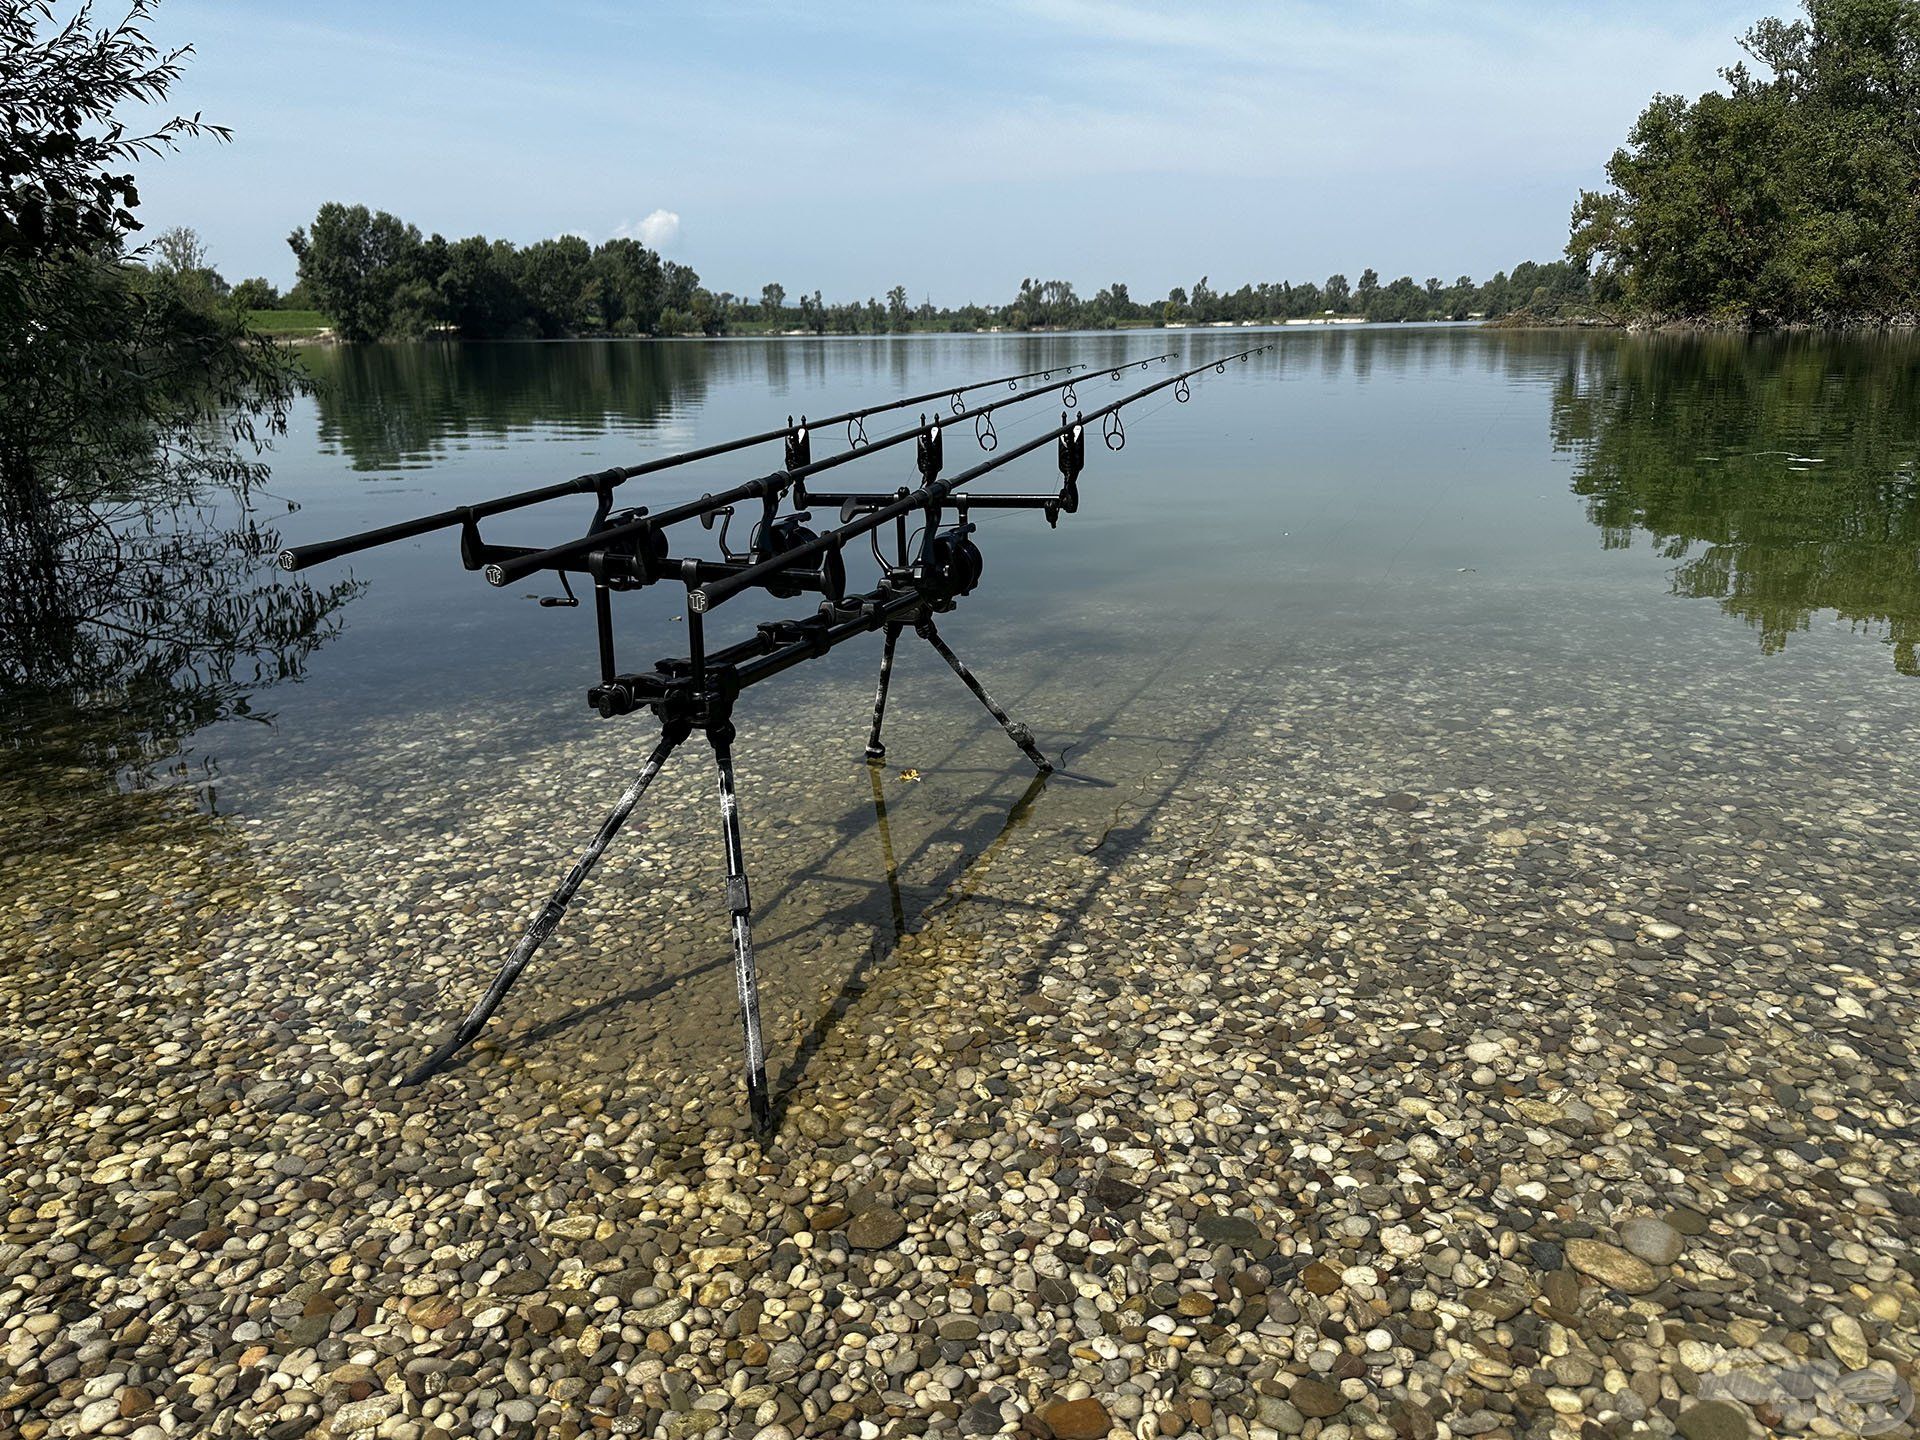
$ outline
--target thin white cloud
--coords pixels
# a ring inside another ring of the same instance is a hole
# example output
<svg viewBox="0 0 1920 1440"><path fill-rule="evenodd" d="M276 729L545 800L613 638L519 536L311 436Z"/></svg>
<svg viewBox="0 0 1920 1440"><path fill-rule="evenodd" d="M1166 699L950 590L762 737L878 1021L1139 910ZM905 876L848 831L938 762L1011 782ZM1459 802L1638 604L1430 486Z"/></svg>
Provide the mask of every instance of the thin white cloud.
<svg viewBox="0 0 1920 1440"><path fill-rule="evenodd" d="M635 238L651 249L658 251L672 246L678 239L681 227L681 216L676 212L662 208L656 208L638 222L624 222L614 230L615 238Z"/></svg>

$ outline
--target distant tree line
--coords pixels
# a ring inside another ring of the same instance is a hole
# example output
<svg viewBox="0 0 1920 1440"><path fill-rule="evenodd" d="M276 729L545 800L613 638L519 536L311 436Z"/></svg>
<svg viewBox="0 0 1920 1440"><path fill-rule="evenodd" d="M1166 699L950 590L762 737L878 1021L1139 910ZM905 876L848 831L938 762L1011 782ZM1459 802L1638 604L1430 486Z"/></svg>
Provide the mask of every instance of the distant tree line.
<svg viewBox="0 0 1920 1440"><path fill-rule="evenodd" d="M1082 298L1069 281L1025 279L1007 304L946 307L912 303L904 285L862 302L827 303L818 290L793 296L779 283L766 284L757 300L704 288L692 267L666 260L633 238L593 244L570 234L523 247L480 236L450 242L381 211L329 202L289 240L299 264L299 283L284 302L261 280L234 287L267 305L299 301L324 313L344 340L447 335L478 339L595 335L720 334L739 330L850 334L1052 328L1113 328L1121 325L1261 322L1340 314L1380 321L1463 319L1563 303L1586 295L1586 276L1569 262L1523 263L1486 281L1400 278L1384 283L1373 269L1364 270L1356 284L1336 273L1323 284L1263 283L1216 291L1204 276L1190 290L1175 286L1164 299L1136 300L1122 281Z"/></svg>
<svg viewBox="0 0 1920 1440"><path fill-rule="evenodd" d="M1772 75L1763 79L1740 62L1722 71L1729 93L1654 97L1606 168L1611 190L1583 193L1573 213L1569 258L1594 274L1594 298L1633 314L1757 324L1886 319L1920 315L1920 0L1806 0L1804 20L1764 19L1742 38L1743 49Z"/></svg>

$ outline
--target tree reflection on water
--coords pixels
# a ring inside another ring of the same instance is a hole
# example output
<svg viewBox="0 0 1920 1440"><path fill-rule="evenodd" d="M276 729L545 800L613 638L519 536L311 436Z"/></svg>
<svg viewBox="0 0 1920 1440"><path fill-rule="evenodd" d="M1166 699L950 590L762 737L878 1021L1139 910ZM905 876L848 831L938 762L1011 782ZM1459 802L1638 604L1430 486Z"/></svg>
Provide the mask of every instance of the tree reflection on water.
<svg viewBox="0 0 1920 1440"><path fill-rule="evenodd" d="M1778 652L1822 610L1886 636L1899 673L1920 676L1920 374L1912 364L1911 342L1899 337L1832 338L1793 335L1766 339L1742 336L1628 338L1583 349L1555 387L1552 424L1555 447L1572 451L1578 466L1574 486L1608 549L1629 547L1636 529L1650 534L1660 553L1677 563L1670 576L1675 595L1712 599L1757 630L1765 652Z"/></svg>
<svg viewBox="0 0 1920 1440"><path fill-rule="evenodd" d="M310 654L339 630L341 608L360 588L350 581L323 589L276 579L277 532L258 515L259 491L248 490L147 504L52 508L0 504L0 737L17 765L64 789L139 788L153 782L187 735L221 719L266 717L257 707L257 692L300 676Z"/></svg>

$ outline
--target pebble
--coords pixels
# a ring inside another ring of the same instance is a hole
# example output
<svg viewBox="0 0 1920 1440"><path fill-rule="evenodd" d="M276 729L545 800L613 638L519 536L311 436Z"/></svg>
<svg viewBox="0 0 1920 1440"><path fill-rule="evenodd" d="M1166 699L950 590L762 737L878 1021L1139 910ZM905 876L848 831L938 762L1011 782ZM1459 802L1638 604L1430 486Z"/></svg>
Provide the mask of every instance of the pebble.
<svg viewBox="0 0 1920 1440"><path fill-rule="evenodd" d="M1058 1401L1042 1409L1041 1417L1059 1440L1103 1440L1114 1423L1106 1408L1096 1399L1084 1397L1077 1399Z"/></svg>
<svg viewBox="0 0 1920 1440"><path fill-rule="evenodd" d="M906 1220L892 1209L874 1209L857 1214L847 1224L846 1231L849 1243L858 1249L869 1250L888 1248L895 1245L905 1236L907 1229Z"/></svg>
<svg viewBox="0 0 1920 1440"><path fill-rule="evenodd" d="M1743 1411L1733 1403L1717 1400L1698 1401L1680 1410L1676 1423L1679 1433L1687 1440L1746 1440L1750 1433L1749 1419Z"/></svg>
<svg viewBox="0 0 1920 1440"><path fill-rule="evenodd" d="M1663 1221L1636 1217L1623 1222L1619 1228L1624 1247L1640 1258L1654 1265L1668 1265L1678 1260L1684 1247L1684 1239L1678 1230Z"/></svg>
<svg viewBox="0 0 1920 1440"><path fill-rule="evenodd" d="M1870 1363L1871 1353L1863 1329L1858 1321L1851 1316L1843 1313L1831 1316L1826 1323L1826 1344L1835 1357L1850 1370L1862 1370Z"/></svg>
<svg viewBox="0 0 1920 1440"><path fill-rule="evenodd" d="M1630 1294L1644 1294L1656 1288L1659 1282L1656 1273L1644 1260L1616 1246L1591 1238L1572 1238L1565 1243L1566 1260L1574 1269L1599 1281L1606 1286Z"/></svg>
<svg viewBox="0 0 1920 1440"><path fill-rule="evenodd" d="M738 1102L731 965L714 935L711 765L669 769L477 1048L416 1091L390 1083L476 995L508 935L572 860L564 815L598 813L639 730L578 726L501 753L500 718L360 728L354 765L315 765L263 808L236 778L232 814L196 815L173 788L113 796L111 814L70 811L0 766L2 1149L19 1156L0 1207L0 1400L55 1436L632 1434L758 1438L1083 1431L1221 1440L1404 1440L1632 1430L1732 1440L1750 1421L1709 1382L1740 1349L1858 1374L1913 1364L1914 982L1910 872L1920 769L1888 709L1835 710L1833 672L1814 663L1763 697L1690 664L1678 627L1585 645L1594 683L1543 689L1522 665L1442 670L1387 636L1376 654L1290 641L1287 682L1181 655L1139 701L1117 689L1071 762L1112 787L1051 782L1008 824L1026 784L970 710L915 714L919 785L883 781L900 887L897 926L865 766L829 764L871 676L742 726L743 784L780 1134L756 1143ZM1626 703L1623 676L1662 676L1660 708Z"/></svg>

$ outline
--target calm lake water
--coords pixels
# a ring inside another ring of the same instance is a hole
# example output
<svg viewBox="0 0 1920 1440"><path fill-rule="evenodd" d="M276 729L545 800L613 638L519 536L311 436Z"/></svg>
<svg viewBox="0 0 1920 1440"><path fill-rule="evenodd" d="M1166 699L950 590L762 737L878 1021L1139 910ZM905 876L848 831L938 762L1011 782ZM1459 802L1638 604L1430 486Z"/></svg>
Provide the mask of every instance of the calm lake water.
<svg viewBox="0 0 1920 1440"><path fill-rule="evenodd" d="M1391 327L1279 333L1276 350L1196 382L1191 404L1160 394L1130 413L1124 452L1092 447L1081 512L1051 532L1035 514L986 517L986 581L948 626L989 679L1021 692L1043 681L1047 716L1071 727L1077 693L1110 681L1115 660L1206 655L1225 665L1295 642L1356 657L1405 646L1437 665L1522 656L1541 684L1587 679L1605 659L1632 685L1634 654L1667 654L1765 695L1810 665L1833 677L1832 705L1911 706L1920 624L1920 418L1915 345L1907 339L1683 338ZM1136 369L1116 383L1101 368L1170 350L1196 358L1249 343L1242 332L1115 335L387 347L308 352L321 392L301 405L273 458L272 492L300 507L278 523L287 544L319 539L494 494L950 382L1079 360L1096 368L1078 398L1086 409L1149 378ZM183 784L220 812L268 806L290 773L351 764L361 729L458 706L499 730L501 764L521 745L590 724L582 696L596 669L589 612L538 607L545 582L496 591L460 568L451 532L337 562L300 578L321 589L352 579L328 637L289 662L299 683L265 683L240 702L247 718L156 737L157 767L132 756L124 777ZM761 473L778 462L771 447L630 483L620 503L659 505ZM678 601L661 591L622 604L623 664L683 651ZM589 500L492 522L489 539L553 542L585 522ZM999 417L1003 445L1053 423L1053 407L1044 401ZM887 487L913 478L905 448L850 474ZM745 709L774 715L815 668L754 693ZM1044 453L1002 473L1003 488L1044 487L1053 467ZM978 453L964 421L950 436L950 472ZM851 646L820 669L871 669L870 647ZM765 617L765 602L729 606L718 631ZM635 719L609 727L608 750L641 743ZM844 436L821 434L818 454L844 448Z"/></svg>

